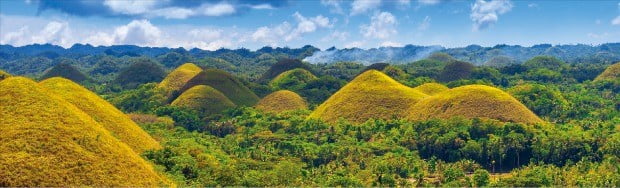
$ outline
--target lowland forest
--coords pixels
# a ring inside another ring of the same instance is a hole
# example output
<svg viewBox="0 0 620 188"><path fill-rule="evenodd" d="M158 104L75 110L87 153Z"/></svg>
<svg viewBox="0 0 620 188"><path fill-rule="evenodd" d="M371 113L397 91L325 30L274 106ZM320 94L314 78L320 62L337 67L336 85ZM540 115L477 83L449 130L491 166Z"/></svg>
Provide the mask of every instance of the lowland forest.
<svg viewBox="0 0 620 188"><path fill-rule="evenodd" d="M213 51L197 49L154 47L140 47L131 45L97 46L77 44L69 48L46 44L18 46L0 45L0 187L46 186L217 187L221 186L396 187L485 187L535 187L539 186L620 187L620 42L597 45L560 45L540 44L529 47L505 45L486 47L475 45L458 48L407 45L402 47L319 49L309 45L299 48L222 49Z"/></svg>

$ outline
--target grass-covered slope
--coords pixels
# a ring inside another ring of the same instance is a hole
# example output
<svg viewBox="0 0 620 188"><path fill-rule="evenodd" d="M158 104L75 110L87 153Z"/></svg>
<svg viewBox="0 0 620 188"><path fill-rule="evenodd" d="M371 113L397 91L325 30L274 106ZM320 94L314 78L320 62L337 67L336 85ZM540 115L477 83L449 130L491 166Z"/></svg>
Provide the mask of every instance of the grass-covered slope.
<svg viewBox="0 0 620 188"><path fill-rule="evenodd" d="M413 107L413 111L410 115L410 118L416 120L423 120L437 118L445 119L457 116L461 116L467 118L485 118L494 119L507 122L536 123L544 122L540 118L509 94L499 89L493 87L482 85L468 85L451 89L426 98L419 102Z"/></svg>
<svg viewBox="0 0 620 188"><path fill-rule="evenodd" d="M299 68L295 68L297 69L290 70L282 73L276 77L269 83L273 88L286 89L302 89L297 87L302 87L307 83L318 78L309 71L305 69Z"/></svg>
<svg viewBox="0 0 620 188"><path fill-rule="evenodd" d="M306 101L300 96L296 93L288 90L281 90L270 94L266 96L257 103L256 108L265 112L278 113L297 110L308 109Z"/></svg>
<svg viewBox="0 0 620 188"><path fill-rule="evenodd" d="M73 186L146 186L151 187L164 185L169 181L158 175L151 165L144 160L128 146L112 136L107 130L87 114L68 102L55 95L35 82L22 77L11 77L0 82L0 127L0 186L29 186L44 187Z"/></svg>
<svg viewBox="0 0 620 188"><path fill-rule="evenodd" d="M69 79L76 82L80 82L88 80L88 77L76 68L68 64L62 63L60 63L46 71L44 73L40 78L41 80L53 77L61 77Z"/></svg>
<svg viewBox="0 0 620 188"><path fill-rule="evenodd" d="M113 82L125 88L135 88L142 84L153 82L160 82L166 77L166 73L164 69L158 64L152 61L137 61L129 66L122 69L114 80Z"/></svg>
<svg viewBox="0 0 620 188"><path fill-rule="evenodd" d="M11 76L10 74L2 70L0 70L0 81L7 78Z"/></svg>
<svg viewBox="0 0 620 188"><path fill-rule="evenodd" d="M270 80L274 78L284 72L294 69L299 68L303 69L310 70L310 67L299 60L297 59L291 59L283 58L273 65L261 76L260 80Z"/></svg>
<svg viewBox="0 0 620 188"><path fill-rule="evenodd" d="M229 99L223 94L219 91L209 86L203 85L197 85L186 91L174 100L170 105L185 107L196 110L204 116L207 116L220 113L224 110L237 106Z"/></svg>
<svg viewBox="0 0 620 188"><path fill-rule="evenodd" d="M89 115L101 125L112 133L113 137L114 136L128 145L138 153L151 149L157 149L161 148L158 142L153 139L150 135L143 130L125 114L103 99L96 94L81 86L69 80L58 77L54 77L41 82L39 83L51 92L67 101Z"/></svg>
<svg viewBox="0 0 620 188"><path fill-rule="evenodd" d="M620 79L620 62L619 62L612 65L605 69L605 71L595 78L595 81L605 80L609 79L610 80L616 79Z"/></svg>
<svg viewBox="0 0 620 188"><path fill-rule="evenodd" d="M208 69L201 72L187 82L181 89L178 93L182 93L191 88L198 85L205 85L210 86L216 89L221 92L233 102L237 105L242 106L251 106L255 105L260 98L256 95L240 81L232 75L224 71L215 69Z"/></svg>
<svg viewBox="0 0 620 188"><path fill-rule="evenodd" d="M165 89L169 94L180 89L192 78L202 71L202 69L194 64L192 63L185 63L177 68L166 76L159 84L158 86L161 88Z"/></svg>
<svg viewBox="0 0 620 188"><path fill-rule="evenodd" d="M434 95L441 92L448 90L450 89L448 87L438 83L426 83L424 84L423 84L414 88L416 90L417 90L422 93L429 95Z"/></svg>
<svg viewBox="0 0 620 188"><path fill-rule="evenodd" d="M402 118L410 114L411 107L420 100L428 96L427 95L406 86L398 82L381 72L374 70L368 70L357 77L334 94L322 104L316 108L314 112L310 114L309 118L321 119L328 122L332 122L336 121L340 118L353 122L358 123L366 121L371 118L378 119L383 119Z"/></svg>

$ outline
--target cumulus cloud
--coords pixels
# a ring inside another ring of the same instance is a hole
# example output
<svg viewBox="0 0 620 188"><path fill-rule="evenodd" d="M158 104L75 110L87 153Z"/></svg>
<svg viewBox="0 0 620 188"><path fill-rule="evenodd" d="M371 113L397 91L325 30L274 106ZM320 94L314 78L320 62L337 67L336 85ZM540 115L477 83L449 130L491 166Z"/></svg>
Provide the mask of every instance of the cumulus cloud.
<svg viewBox="0 0 620 188"><path fill-rule="evenodd" d="M499 15L509 12L512 9L513 5L509 0L494 0L488 1L482 0L478 0L472 5L470 17L474 23L473 27L474 31L476 31L487 28L494 23L498 21Z"/></svg>
<svg viewBox="0 0 620 188"><path fill-rule="evenodd" d="M345 45L345 48L360 48L366 43L363 41L354 41L352 42L351 42Z"/></svg>
<svg viewBox="0 0 620 188"><path fill-rule="evenodd" d="M329 28L333 26L333 21L330 21L330 19L321 15L313 17L305 17L298 12L295 12L293 15L297 23L294 27L286 21L274 27L269 27L265 26L257 28L251 35L252 40L255 41L265 43L271 45L275 45L284 38L285 43L299 38L304 34L314 32L322 28Z"/></svg>
<svg viewBox="0 0 620 188"><path fill-rule="evenodd" d="M614 25L620 25L620 16L617 17L611 21L611 24Z"/></svg>
<svg viewBox="0 0 620 188"><path fill-rule="evenodd" d="M388 12L382 12L374 14L371 18L370 24L365 24L360 26L360 32L366 37L370 37L374 38L383 39L387 38L394 34L397 34L396 26L397 22L396 18L392 14Z"/></svg>
<svg viewBox="0 0 620 188"><path fill-rule="evenodd" d="M372 10L380 7L381 5L381 0L356 0L352 2L351 7L351 15L355 15L367 12L367 11Z"/></svg>
<svg viewBox="0 0 620 188"><path fill-rule="evenodd" d="M333 31L332 33L322 39L321 41L326 42L328 42L336 40L342 41L346 41L350 35L348 32L344 31Z"/></svg>

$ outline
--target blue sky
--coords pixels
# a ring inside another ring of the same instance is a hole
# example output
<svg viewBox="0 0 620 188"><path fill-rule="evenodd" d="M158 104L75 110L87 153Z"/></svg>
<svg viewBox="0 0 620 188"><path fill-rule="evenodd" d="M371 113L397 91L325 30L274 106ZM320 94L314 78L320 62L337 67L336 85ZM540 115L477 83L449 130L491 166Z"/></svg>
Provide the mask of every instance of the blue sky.
<svg viewBox="0 0 620 188"><path fill-rule="evenodd" d="M532 1L488 0L461 1L457 0L358 0L353 1L331 0L270 1L260 0L163 0L156 1L142 0L0 0L0 43L20 46L35 43L50 43L68 47L76 43L88 43L94 45L132 44L142 46L155 46L197 48L212 50L223 48L243 48L256 49L264 46L299 47L309 44L324 49L333 46L340 48L360 47L369 48L384 46L401 46L406 44L423 45L439 45L447 47L459 47L475 44L486 46L505 44L529 46L542 43L559 44L597 44L609 42L620 42L620 1Z"/></svg>

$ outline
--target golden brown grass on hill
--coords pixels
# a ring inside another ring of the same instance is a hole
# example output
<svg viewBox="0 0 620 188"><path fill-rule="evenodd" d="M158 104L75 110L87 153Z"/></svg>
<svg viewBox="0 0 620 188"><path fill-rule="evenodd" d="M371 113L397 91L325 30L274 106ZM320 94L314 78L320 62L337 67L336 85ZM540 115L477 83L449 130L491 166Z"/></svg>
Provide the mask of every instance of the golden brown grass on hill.
<svg viewBox="0 0 620 188"><path fill-rule="evenodd" d="M204 116L210 116L208 115L218 114L227 109L232 108L236 106L232 101L219 91L209 86L203 85L197 85L186 91L174 100L170 105L176 106L185 107L196 110Z"/></svg>
<svg viewBox="0 0 620 188"><path fill-rule="evenodd" d="M153 167L132 150L129 146L112 136L110 132L81 110L33 81L22 77L11 77L0 82L0 136L0 185L5 186L27 187L92 186L138 186L142 187L171 186L170 181L157 174Z"/></svg>
<svg viewBox="0 0 620 188"><path fill-rule="evenodd" d="M143 130L125 114L103 99L96 94L81 86L67 79L58 77L54 77L40 82L40 85L72 104L95 119L98 123L108 130L116 137L128 145L138 153L142 153L146 150L162 148L161 147L158 142L153 139L150 135Z"/></svg>
<svg viewBox="0 0 620 188"><path fill-rule="evenodd" d="M254 93L239 80L234 76L224 71L216 69L206 69L198 74L187 82L178 93L182 93L191 88L198 85L206 85L216 89L222 93L237 105L242 106L251 106L255 105L259 101L259 97Z"/></svg>
<svg viewBox="0 0 620 188"><path fill-rule="evenodd" d="M543 121L525 106L509 94L499 89L493 87L482 85L468 85L451 89L426 98L414 105L413 110L409 118L416 120L423 120L437 118L449 118L457 116L461 116L467 118L483 118L494 119L506 122L537 123L542 123Z"/></svg>
<svg viewBox="0 0 620 188"><path fill-rule="evenodd" d="M297 110L308 109L306 101L300 96L296 93L288 90L281 90L275 92L268 95L262 99L257 103L256 108L265 112L278 113Z"/></svg>
<svg viewBox="0 0 620 188"><path fill-rule="evenodd" d="M334 122L341 118L356 123L364 122L371 118L376 119L384 119L403 118L410 114L411 107L419 101L428 96L414 89L408 87L396 81L383 73L376 70L368 70L357 77L334 94L310 114L309 118L321 119L328 122Z"/></svg>
<svg viewBox="0 0 620 188"><path fill-rule="evenodd" d="M619 62L612 65L605 69L605 71L600 74L600 75L596 77L594 81L597 81L611 79L609 80L616 79L620 79L620 62Z"/></svg>
<svg viewBox="0 0 620 188"><path fill-rule="evenodd" d="M177 68L171 72L160 82L158 86L165 89L168 93L168 97L173 92L179 90L192 78L202 71L202 68L199 67L192 63L185 63Z"/></svg>
<svg viewBox="0 0 620 188"><path fill-rule="evenodd" d="M448 90L449 90L449 88L441 84L437 83L427 83L423 84L414 88L414 89L419 91L425 94L430 95L434 95L441 92Z"/></svg>

